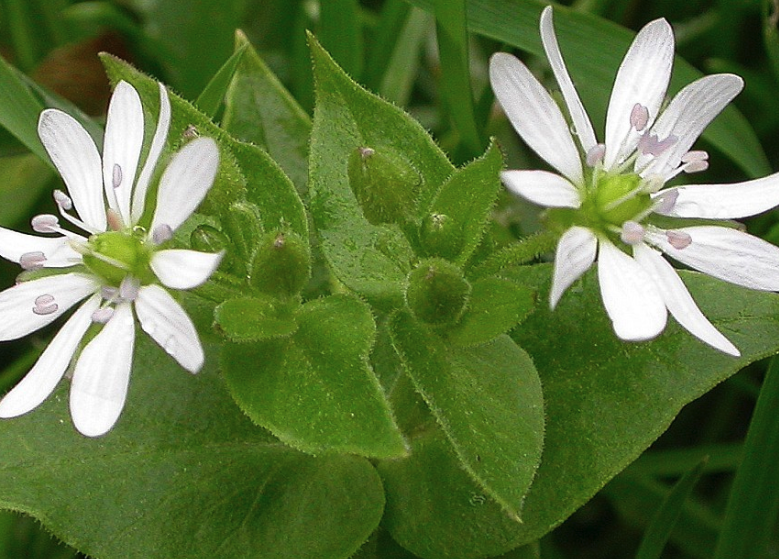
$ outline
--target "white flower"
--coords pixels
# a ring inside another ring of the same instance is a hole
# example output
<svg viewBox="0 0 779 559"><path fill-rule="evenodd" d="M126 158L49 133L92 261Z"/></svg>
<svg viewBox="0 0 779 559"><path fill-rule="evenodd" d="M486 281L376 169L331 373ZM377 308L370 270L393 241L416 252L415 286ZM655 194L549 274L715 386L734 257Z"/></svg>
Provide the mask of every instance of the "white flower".
<svg viewBox="0 0 779 559"><path fill-rule="evenodd" d="M127 82L119 82L112 96L107 117L102 158L86 130L68 114L51 108L41 112L38 128L40 139L65 182L69 195L57 190L53 195L63 218L88 233L88 238L61 228L55 215L39 215L31 220L35 232L57 234L53 237L38 237L0 228L0 255L28 269L61 268L62 272L23 282L0 293L0 341L18 339L49 324L81 300L86 299L63 326L26 376L0 402L0 417L9 418L29 412L46 399L64 375L88 331L93 335L77 356L70 391L70 410L75 427L86 436L100 436L112 428L121 413L127 392L135 337L134 311L143 329L186 370L196 373L203 365L204 355L195 327L181 306L159 284L175 289L189 289L204 283L219 264L222 255L162 247L201 202L212 185L218 166L219 152L212 138L196 138L176 153L160 178L153 217L142 222L145 199L155 167L166 142L171 116L167 90L159 84L160 108L157 126L144 165L138 172L144 137L144 115L139 94ZM79 217L68 212L74 208ZM139 222L150 224L146 230Z"/></svg>
<svg viewBox="0 0 779 559"><path fill-rule="evenodd" d="M683 172L695 172L708 168L707 153L689 149L711 120L741 91L744 82L736 75L722 74L703 77L682 89L661 112L672 68L674 41L671 26L662 18L649 23L637 35L618 70L607 113L604 144L598 144L590 121L565 66L553 29L551 7L545 9L541 17L540 28L543 45L565 102L574 133L553 98L518 59L502 52L494 55L489 66L492 86L511 123L529 146L558 172L519 170L502 172L502 181L512 191L537 204L549 207L550 219L565 226L557 247L550 302L553 309L566 289L598 260L598 276L603 302L617 335L624 340L650 340L665 328L668 311L694 336L728 354L739 356L739 350L704 317L672 266L661 255L659 250L682 263L710 275L752 289L779 291L779 248L727 225L693 225L668 228L669 218L737 219L764 212L779 204L779 175L730 185L689 185L660 190L668 180Z"/></svg>

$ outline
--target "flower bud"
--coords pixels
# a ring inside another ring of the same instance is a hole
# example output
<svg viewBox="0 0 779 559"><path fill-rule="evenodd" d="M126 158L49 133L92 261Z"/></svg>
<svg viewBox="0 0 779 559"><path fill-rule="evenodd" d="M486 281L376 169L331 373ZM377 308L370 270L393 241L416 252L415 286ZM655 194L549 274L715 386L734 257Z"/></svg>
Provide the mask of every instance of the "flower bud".
<svg viewBox="0 0 779 559"><path fill-rule="evenodd" d="M434 213L425 217L422 222L420 230L420 240L423 251L426 255L433 256L438 256L449 260L453 260L461 253L463 246L463 235L461 226L453 219L445 214Z"/></svg>
<svg viewBox="0 0 779 559"><path fill-rule="evenodd" d="M310 274L310 256L308 243L295 233L287 232L283 233L278 231L263 235L258 244L256 253L252 265L250 281L255 288L264 293L276 296L284 297L298 294L307 284Z"/></svg>
<svg viewBox="0 0 779 559"><path fill-rule="evenodd" d="M257 243L261 236L263 230L259 208L250 202L239 201L231 204L228 211L221 216L222 223L232 245L231 250L237 260L248 264L252 259L257 249Z"/></svg>
<svg viewBox="0 0 779 559"><path fill-rule="evenodd" d="M406 295L407 304L418 319L429 324L440 325L451 324L459 320L467 305L471 291L471 286L465 278L458 267L445 260L436 258L423 261L418 267L409 274Z"/></svg>
<svg viewBox="0 0 779 559"><path fill-rule="evenodd" d="M228 249L229 241L225 234L214 227L205 224L201 224L194 229L190 235L190 245L193 250L204 252L216 253Z"/></svg>
<svg viewBox="0 0 779 559"><path fill-rule="evenodd" d="M361 147L354 150L350 155L348 163L348 175L351 188L367 220L372 224L389 223L401 223L408 220L413 213L416 203L416 199L421 183L421 177L408 162L388 148L373 149L366 147Z"/></svg>

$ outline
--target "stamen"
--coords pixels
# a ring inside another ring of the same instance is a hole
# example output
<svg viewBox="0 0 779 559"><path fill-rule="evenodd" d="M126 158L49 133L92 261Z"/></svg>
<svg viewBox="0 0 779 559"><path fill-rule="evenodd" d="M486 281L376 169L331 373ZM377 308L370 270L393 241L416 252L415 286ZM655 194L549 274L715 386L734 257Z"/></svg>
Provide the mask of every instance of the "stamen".
<svg viewBox="0 0 779 559"><path fill-rule="evenodd" d="M119 294L118 288L110 286L103 286L101 289L101 297L105 300L111 302L115 301Z"/></svg>
<svg viewBox="0 0 779 559"><path fill-rule="evenodd" d="M588 150L585 161L588 166L593 167L602 163L606 151L605 144L597 144Z"/></svg>
<svg viewBox="0 0 779 559"><path fill-rule="evenodd" d="M636 130L640 132L646 127L649 119L649 115L648 108L638 103L636 103L632 109L630 117L630 125Z"/></svg>
<svg viewBox="0 0 779 559"><path fill-rule="evenodd" d="M705 161L709 159L709 154L704 150L692 150L689 151L681 157L681 163L687 163L697 161Z"/></svg>
<svg viewBox="0 0 779 559"><path fill-rule="evenodd" d="M91 317L93 322L101 324L106 324L110 320L114 313L114 307L106 306L94 311Z"/></svg>
<svg viewBox="0 0 779 559"><path fill-rule="evenodd" d="M53 193L53 197L56 203L60 209L60 211L68 211L73 208L73 204L71 198L61 190L55 190Z"/></svg>
<svg viewBox="0 0 779 559"><path fill-rule="evenodd" d="M673 209L679 196L679 190L669 190L660 194L654 198L654 211L655 211L661 214L667 214Z"/></svg>
<svg viewBox="0 0 779 559"><path fill-rule="evenodd" d="M46 258L42 251L31 251L33 252L28 252L21 255L19 261L20 266L25 270L33 270L42 268Z"/></svg>
<svg viewBox="0 0 779 559"><path fill-rule="evenodd" d="M140 288L140 281L135 277L128 275L122 281L119 288L119 297L125 301L134 301L138 296Z"/></svg>
<svg viewBox="0 0 779 559"><path fill-rule="evenodd" d="M643 134L639 140L637 148L642 154L655 156L656 157L660 155L676 143L678 139L675 135L670 135L666 138L659 141L657 136L652 134Z"/></svg>
<svg viewBox="0 0 779 559"><path fill-rule="evenodd" d="M121 167L119 164L114 164L113 169L113 173L112 180L114 188L118 188L122 182L123 175Z"/></svg>
<svg viewBox="0 0 779 559"><path fill-rule="evenodd" d="M35 298L35 305L32 310L34 314L43 316L51 314L58 310L58 305L54 302L55 300L53 296L49 294L45 294Z"/></svg>
<svg viewBox="0 0 779 559"><path fill-rule="evenodd" d="M689 174L704 171L709 168L709 162L705 160L701 160L699 161L695 161L688 163L683 166L683 171Z"/></svg>
<svg viewBox="0 0 779 559"><path fill-rule="evenodd" d="M107 220L109 228L114 231L118 231L122 229L123 225L121 216L113 209L107 209Z"/></svg>
<svg viewBox="0 0 779 559"><path fill-rule="evenodd" d="M666 237L669 243L675 248L680 250L685 248L690 245L692 241L691 237L688 233L680 231L668 230L666 233Z"/></svg>
<svg viewBox="0 0 779 559"><path fill-rule="evenodd" d="M31 225L34 231L40 233L55 233L60 231L58 219L57 217L51 214L39 214L41 215L34 216L31 221Z"/></svg>
<svg viewBox="0 0 779 559"><path fill-rule="evenodd" d="M640 243L643 241L645 234L645 230L643 226L634 221L626 221L622 226L620 237L623 242L630 245L635 245Z"/></svg>
<svg viewBox="0 0 779 559"><path fill-rule="evenodd" d="M152 234L152 239L155 244L159 245L169 240L173 237L173 230L169 225L165 224L159 224L154 230Z"/></svg>
<svg viewBox="0 0 779 559"><path fill-rule="evenodd" d="M657 174L653 174L646 177L642 180L642 191L651 194L658 192L664 185L666 181L665 177L661 175Z"/></svg>
<svg viewBox="0 0 779 559"><path fill-rule="evenodd" d="M682 171L689 173L699 172L708 169L709 165L708 160L709 156L707 152L703 150L693 150L688 152L681 157L682 167Z"/></svg>

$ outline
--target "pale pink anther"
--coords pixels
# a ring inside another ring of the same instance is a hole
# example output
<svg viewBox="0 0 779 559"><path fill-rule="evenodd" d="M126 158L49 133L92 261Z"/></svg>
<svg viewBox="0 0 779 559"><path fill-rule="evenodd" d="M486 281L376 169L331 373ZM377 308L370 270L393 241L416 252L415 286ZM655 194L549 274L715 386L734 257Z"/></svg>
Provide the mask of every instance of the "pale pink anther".
<svg viewBox="0 0 779 559"><path fill-rule="evenodd" d="M685 232L672 230L668 230L666 233L666 237L669 243L675 248L680 250L686 248L691 244L692 240L691 236Z"/></svg>
<svg viewBox="0 0 779 559"><path fill-rule="evenodd" d="M636 130L640 132L646 127L649 119L649 113L647 107L637 102L633 107L630 116L630 125Z"/></svg>
<svg viewBox="0 0 779 559"><path fill-rule="evenodd" d="M33 270L42 268L46 260L44 253L40 251L31 251L21 255L19 261L20 266L25 270Z"/></svg>
<svg viewBox="0 0 779 559"><path fill-rule="evenodd" d="M114 313L114 308L109 306L98 309L94 312L91 317L92 321L99 324L106 324L110 320Z"/></svg>
<svg viewBox="0 0 779 559"><path fill-rule="evenodd" d="M32 310L36 315L46 315L51 314L57 311L58 307L53 296L49 294L44 294L36 298L34 303L35 305Z"/></svg>
<svg viewBox="0 0 779 559"><path fill-rule="evenodd" d="M590 167L594 167L602 162L606 151L605 144L600 143L596 145L589 149L586 155L586 164Z"/></svg>
<svg viewBox="0 0 779 559"><path fill-rule="evenodd" d="M631 245L642 243L645 235L645 227L634 221L627 221L623 223L620 235L621 240L625 243Z"/></svg>
<svg viewBox="0 0 779 559"><path fill-rule="evenodd" d="M34 231L40 233L52 233L59 232L59 222L57 217L51 214L41 214L33 217L31 221L31 225Z"/></svg>
<svg viewBox="0 0 779 559"><path fill-rule="evenodd" d="M53 197L56 203L60 209L64 211L68 211L73 208L73 204L71 198L61 190L54 190Z"/></svg>

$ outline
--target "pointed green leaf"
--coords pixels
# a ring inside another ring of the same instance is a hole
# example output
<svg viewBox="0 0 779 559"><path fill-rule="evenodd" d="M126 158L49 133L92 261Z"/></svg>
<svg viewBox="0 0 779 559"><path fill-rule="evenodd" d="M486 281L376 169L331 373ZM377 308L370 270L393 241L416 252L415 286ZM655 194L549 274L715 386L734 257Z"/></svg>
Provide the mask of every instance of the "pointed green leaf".
<svg viewBox="0 0 779 559"><path fill-rule="evenodd" d="M246 46L242 46L237 49L225 62L219 70L214 75L200 94L195 103L196 107L205 114L212 118L215 116L225 96L227 90L242 58L246 51Z"/></svg>
<svg viewBox="0 0 779 559"><path fill-rule="evenodd" d="M260 146L268 152L290 178L302 196L307 192L308 170L308 147L311 128L311 119L267 66L242 32L236 31L236 49L246 48L225 98L225 110L222 122L224 128L237 139Z"/></svg>
<svg viewBox="0 0 779 559"><path fill-rule="evenodd" d="M400 306L404 283L414 255L408 243L396 228L372 225L365 219L350 187L347 164L351 154L359 148L385 149L403 156L418 173L422 182L419 203L427 206L437 190L454 169L420 124L397 108L362 89L343 72L312 37L310 43L316 82L317 102L311 138L310 169L311 211L324 253L338 279L352 289L376 302L381 300L388 306Z"/></svg>
<svg viewBox="0 0 779 559"><path fill-rule="evenodd" d="M398 312L392 320L391 329L393 341L406 371L450 441L463 467L485 492L515 518L519 519L523 500L540 460L544 426L541 386L534 366L528 355L505 335L490 343L468 348L448 348L441 339L419 323L408 312Z"/></svg>
<svg viewBox="0 0 779 559"><path fill-rule="evenodd" d="M406 455L406 447L377 378L367 362L375 335L375 326L369 306L355 298L337 295L307 303L296 314L298 329L291 337L243 345L226 345L222 354L222 364L229 388L238 403L255 422L268 429L285 442L304 451L314 453L332 451L387 458Z"/></svg>
<svg viewBox="0 0 779 559"><path fill-rule="evenodd" d="M555 27L567 66L596 128L601 129L616 72L634 34L618 25L593 15L555 4ZM469 30L542 57L544 53L538 27L541 12L550 2L540 0L468 0L467 10ZM743 115L732 104L706 129L703 136L735 162L750 176L758 176L770 173L771 169L757 136ZM700 72L680 57L676 57L669 94L676 92L689 83L703 76ZM435 0L407 0L412 4L433 13Z"/></svg>
<svg viewBox="0 0 779 559"><path fill-rule="evenodd" d="M595 273L585 274L580 288L566 294L553 312L545 305L538 305L533 313L512 335L530 354L539 372L544 389L547 421L543 459L523 509L523 524L516 533L516 544L535 541L561 522L596 493L603 485L624 468L664 432L681 408L748 364L779 351L779 295L747 290L693 272L681 272L682 277L704 313L741 351L743 357L736 359L719 352L700 342L670 319L666 330L654 342L626 343L615 337L601 302ZM539 288L539 300L547 300L552 266L539 265L519 269L514 277L530 286Z"/></svg>
<svg viewBox="0 0 779 559"><path fill-rule="evenodd" d="M472 283L472 290L469 301L469 306L458 324L446 331L445 339L457 345L470 346L487 342L507 332L528 315L535 305L535 296L534 292L509 280L498 278L486 278Z"/></svg>
<svg viewBox="0 0 779 559"><path fill-rule="evenodd" d="M32 152L46 162L51 163L37 135L37 125L39 114L45 108L34 96L26 85L18 76L14 68L4 59L0 56L0 125L4 127Z"/></svg>
<svg viewBox="0 0 779 559"><path fill-rule="evenodd" d="M343 559L353 554L375 529L382 514L384 500L379 476L367 460L351 456L308 457L283 445L250 422L229 397L212 358L197 376L190 375L145 336L139 336L128 400L116 428L100 439L90 439L77 434L68 418L66 381L42 406L25 416L0 422L0 506L34 515L62 540L89 555L106 559L160 559L269 558Z"/></svg>

